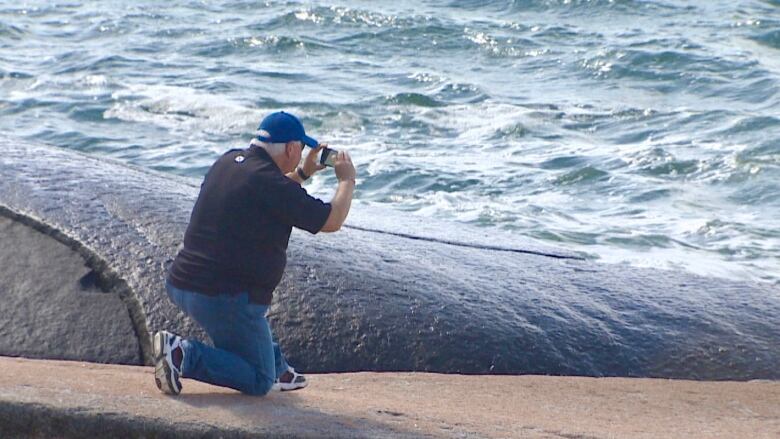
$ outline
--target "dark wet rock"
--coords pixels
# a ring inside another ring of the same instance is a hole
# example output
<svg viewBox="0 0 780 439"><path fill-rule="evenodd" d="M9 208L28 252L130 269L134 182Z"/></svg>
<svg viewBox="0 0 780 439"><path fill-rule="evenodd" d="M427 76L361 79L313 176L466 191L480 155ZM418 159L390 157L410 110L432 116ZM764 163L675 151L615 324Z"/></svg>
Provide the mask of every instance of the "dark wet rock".
<svg viewBox="0 0 780 439"><path fill-rule="evenodd" d="M296 230L291 238L288 270L276 293L270 319L293 365L307 371L412 370L471 373L524 373L724 379L780 378L780 293L771 286L700 277L678 272L631 268L579 260L573 253L548 248L508 234L430 220L423 220L356 204L345 228L338 233L313 236ZM6 141L1 159L0 204L22 215L34 217L82 244L103 266L100 272L106 283L125 286L130 293L125 300L138 334L166 327L189 337L204 335L167 300L163 285L165 270L178 249L200 182L164 175L60 149ZM148 362L148 339L141 342Z"/></svg>
<svg viewBox="0 0 780 439"><path fill-rule="evenodd" d="M138 342L126 307L117 294L101 289L99 277L86 263L83 257L71 248L44 233L6 216L0 216L0 339L0 351L5 355L55 359L80 360L109 363L139 364L141 357Z"/></svg>

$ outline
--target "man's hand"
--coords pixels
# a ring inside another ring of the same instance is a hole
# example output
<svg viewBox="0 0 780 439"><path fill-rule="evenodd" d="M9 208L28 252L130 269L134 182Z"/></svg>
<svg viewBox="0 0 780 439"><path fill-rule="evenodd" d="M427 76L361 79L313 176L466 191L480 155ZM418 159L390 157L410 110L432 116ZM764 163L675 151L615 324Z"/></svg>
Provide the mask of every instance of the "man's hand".
<svg viewBox="0 0 780 439"><path fill-rule="evenodd" d="M355 182L356 175L356 171L349 155L346 151L340 151L337 156L334 162L335 171L337 178L340 182L345 181L350 181Z"/></svg>
<svg viewBox="0 0 780 439"><path fill-rule="evenodd" d="M348 153L344 151L340 151L336 157L334 164L336 175L339 181L337 190L331 202L331 211L324 226L321 229L322 232L334 232L339 230L345 221L350 209L354 189L355 185L356 171Z"/></svg>
<svg viewBox="0 0 780 439"><path fill-rule="evenodd" d="M305 174L310 177L314 175L317 172L325 168L325 166L318 163L318 153L329 144L323 143L317 146L317 148L312 148L309 152L305 158L303 162L302 169Z"/></svg>

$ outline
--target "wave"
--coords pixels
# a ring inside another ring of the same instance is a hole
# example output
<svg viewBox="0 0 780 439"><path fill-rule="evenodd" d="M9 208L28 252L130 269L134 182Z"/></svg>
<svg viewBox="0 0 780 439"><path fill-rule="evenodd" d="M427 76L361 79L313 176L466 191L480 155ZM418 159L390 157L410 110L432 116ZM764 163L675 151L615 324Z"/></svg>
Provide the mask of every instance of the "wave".
<svg viewBox="0 0 780 439"><path fill-rule="evenodd" d="M590 165L568 172L554 179L552 183L558 186L562 186L578 184L578 185L592 183L607 180L609 177L609 173Z"/></svg>
<svg viewBox="0 0 780 439"><path fill-rule="evenodd" d="M391 27L395 28L411 26L425 18L421 17L400 17L395 15L385 14L375 11L337 6L326 7L322 5L308 8L302 8L279 15L263 23L265 27L272 29L293 26L307 26L314 25L318 27L338 26L340 29L352 27L374 27L378 28L385 27Z"/></svg>
<svg viewBox="0 0 780 439"><path fill-rule="evenodd" d="M708 55L675 50L651 50L624 48L614 48L605 53L581 60L582 66L586 69L593 72L595 76L602 78L617 79L632 79L644 81L662 81L676 84L681 89L687 85L695 85L703 81L714 84L723 82L718 74L733 73L748 75L756 64L754 60L742 61L735 61Z"/></svg>
<svg viewBox="0 0 780 439"><path fill-rule="evenodd" d="M13 25L0 21L0 37L8 38L14 40L20 40L25 37L26 33L23 29Z"/></svg>
<svg viewBox="0 0 780 439"><path fill-rule="evenodd" d="M770 116L749 116L745 117L739 117L732 123L718 132L718 134L725 136L747 133L759 133L763 131L770 131L773 129L780 131L780 117Z"/></svg>
<svg viewBox="0 0 780 439"><path fill-rule="evenodd" d="M82 53L73 53L68 56L67 62L62 62L55 71L56 74L64 75L82 72L90 72L111 71L123 69L135 69L137 66L145 64L145 60L138 58L132 58L120 55L86 56Z"/></svg>
<svg viewBox="0 0 780 439"><path fill-rule="evenodd" d="M243 103L228 99L223 96L205 93L189 87L145 85L131 85L112 93L112 99L116 102L103 114L106 119L113 118L130 122L150 123L174 132L198 134L203 133L244 134L253 131L257 123L266 114L263 110L250 107Z"/></svg>
<svg viewBox="0 0 780 439"><path fill-rule="evenodd" d="M400 93L386 98L385 100L386 104L395 105L407 105L423 107L440 107L445 105L445 104L433 98L423 94L417 93Z"/></svg>
<svg viewBox="0 0 780 439"><path fill-rule="evenodd" d="M18 71L5 71L0 69L0 79L7 80L5 79L12 80L24 80L33 78L34 76L30 74L24 72Z"/></svg>
<svg viewBox="0 0 780 439"><path fill-rule="evenodd" d="M228 55L243 54L248 55L261 53L284 54L310 50L329 49L328 45L310 38L283 36L270 34L242 37L231 37L194 44L186 50L196 56L211 58L221 58Z"/></svg>
<svg viewBox="0 0 780 439"><path fill-rule="evenodd" d="M564 169L582 165L587 162L587 158L582 156L558 156L541 162L538 166L543 169L549 170L553 170Z"/></svg>
<svg viewBox="0 0 780 439"><path fill-rule="evenodd" d="M752 37L752 39L765 46L776 49L780 49L780 30L772 30Z"/></svg>
<svg viewBox="0 0 780 439"><path fill-rule="evenodd" d="M404 92L384 97L382 100L382 105L394 105L430 108L444 107L450 105L456 105L466 103L475 104L483 101L488 98L477 88L469 84L459 84L445 83L430 93Z"/></svg>
<svg viewBox="0 0 780 439"><path fill-rule="evenodd" d="M483 12L487 10L495 14L535 12L556 12L566 14L586 15L601 14L615 12L631 15L663 14L676 12L683 9L670 4L646 0L546 0L542 1L528 0L509 0L493 1L486 5L484 1L474 0L453 0L448 3L448 7Z"/></svg>
<svg viewBox="0 0 780 439"><path fill-rule="evenodd" d="M767 140L754 146L748 147L737 153L737 158L744 163L758 163L778 166L780 169L780 142L776 138L771 140Z"/></svg>

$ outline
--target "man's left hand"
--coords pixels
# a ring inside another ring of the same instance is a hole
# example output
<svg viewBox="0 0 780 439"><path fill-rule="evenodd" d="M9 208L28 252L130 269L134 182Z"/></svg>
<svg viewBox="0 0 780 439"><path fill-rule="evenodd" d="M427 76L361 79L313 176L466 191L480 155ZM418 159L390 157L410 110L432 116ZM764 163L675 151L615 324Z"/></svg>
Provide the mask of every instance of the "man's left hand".
<svg viewBox="0 0 780 439"><path fill-rule="evenodd" d="M318 161L319 152L324 148L328 146L328 143L320 143L316 148L312 148L304 159L302 167L303 172L310 177L314 175L317 172L325 168L326 166L319 164Z"/></svg>

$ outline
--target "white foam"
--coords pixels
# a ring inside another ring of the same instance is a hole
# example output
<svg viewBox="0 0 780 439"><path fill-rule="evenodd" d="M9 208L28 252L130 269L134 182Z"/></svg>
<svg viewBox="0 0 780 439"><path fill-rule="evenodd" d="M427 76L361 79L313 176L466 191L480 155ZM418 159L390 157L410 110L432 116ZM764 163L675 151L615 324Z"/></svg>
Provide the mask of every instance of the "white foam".
<svg viewBox="0 0 780 439"><path fill-rule="evenodd" d="M250 107L249 103L243 103L224 96L211 94L187 87L160 85L133 84L112 94L115 103L104 113L104 118L115 118L127 121L153 124L176 133L193 133L245 134L252 131L267 111Z"/></svg>
<svg viewBox="0 0 780 439"><path fill-rule="evenodd" d="M96 87L99 86L104 86L108 84L108 78L104 75L86 75L79 81L88 86Z"/></svg>
<svg viewBox="0 0 780 439"><path fill-rule="evenodd" d="M738 264L724 259L720 256L700 251L685 250L680 248L655 248L642 252L611 246L591 246L576 248L598 254L601 262L613 264L624 264L637 267L671 270L681 270L702 276L754 282L758 280L770 283L777 283L778 279L766 277L768 265L765 260L760 264Z"/></svg>
<svg viewBox="0 0 780 439"><path fill-rule="evenodd" d="M323 23L323 17L315 13L309 9L302 9L304 10L299 10L294 13L295 19L303 21L308 21L314 23Z"/></svg>

